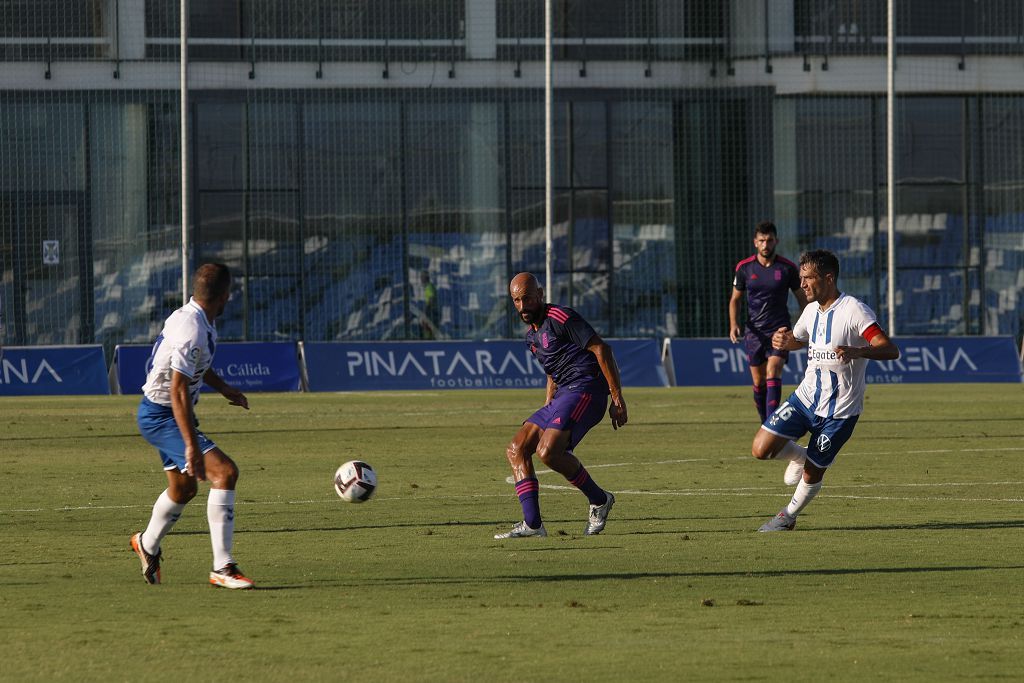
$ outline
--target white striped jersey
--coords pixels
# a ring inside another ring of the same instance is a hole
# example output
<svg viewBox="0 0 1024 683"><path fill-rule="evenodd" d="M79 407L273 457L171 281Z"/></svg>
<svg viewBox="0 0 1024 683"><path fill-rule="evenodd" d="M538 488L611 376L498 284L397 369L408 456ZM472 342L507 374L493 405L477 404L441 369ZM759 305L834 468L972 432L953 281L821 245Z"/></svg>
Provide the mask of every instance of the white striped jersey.
<svg viewBox="0 0 1024 683"><path fill-rule="evenodd" d="M198 402L204 374L211 366L216 347L217 335L216 328L208 319L201 306L192 297L188 304L177 310L168 317L161 333L156 339L146 366L147 378L143 388L144 395L155 404L171 406L170 392L172 372L176 371L190 378L189 388L193 405Z"/></svg>
<svg viewBox="0 0 1024 683"><path fill-rule="evenodd" d="M807 365L804 378L795 392L803 404L816 415L823 417L846 418L862 413L865 388L865 373L868 359L858 358L844 363L839 360L836 353L836 346L865 346L865 332L870 338L878 328L874 312L866 305L852 296L842 294L827 310L820 310L819 305L813 302L804 309L793 329L794 338L807 343ZM874 325L874 330L868 331Z"/></svg>

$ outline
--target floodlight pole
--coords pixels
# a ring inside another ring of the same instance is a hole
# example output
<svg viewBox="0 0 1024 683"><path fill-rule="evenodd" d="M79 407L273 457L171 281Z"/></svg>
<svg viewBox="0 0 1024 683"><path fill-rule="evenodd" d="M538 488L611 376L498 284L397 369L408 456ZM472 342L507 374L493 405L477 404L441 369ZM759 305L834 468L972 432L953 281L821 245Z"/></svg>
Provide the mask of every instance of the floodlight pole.
<svg viewBox="0 0 1024 683"><path fill-rule="evenodd" d="M553 159L553 104L552 79L552 0L545 0L545 163L545 292L549 300L554 295L552 279L553 275Z"/></svg>
<svg viewBox="0 0 1024 683"><path fill-rule="evenodd" d="M189 172L188 96L187 77L188 55L187 45L188 27L188 0L180 0L180 57L179 61L180 73L180 176L181 256L183 305L187 305L189 298L189 265L188 261L189 247L188 233L189 217Z"/></svg>
<svg viewBox="0 0 1024 683"><path fill-rule="evenodd" d="M895 295L896 289L895 277L896 273L895 260L895 208L896 199L895 176L895 9L895 0L887 0L887 93L886 104L887 148L886 152L887 180L887 281L888 335L896 335Z"/></svg>

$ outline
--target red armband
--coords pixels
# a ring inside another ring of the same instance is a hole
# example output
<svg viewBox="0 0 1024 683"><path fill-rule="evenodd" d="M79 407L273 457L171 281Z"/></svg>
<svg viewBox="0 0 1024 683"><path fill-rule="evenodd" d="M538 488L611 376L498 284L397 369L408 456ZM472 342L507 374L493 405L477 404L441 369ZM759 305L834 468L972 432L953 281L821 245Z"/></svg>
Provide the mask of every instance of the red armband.
<svg viewBox="0 0 1024 683"><path fill-rule="evenodd" d="M872 323L862 334L862 336L866 341L870 343L873 338L879 334L883 332L879 325L876 323Z"/></svg>

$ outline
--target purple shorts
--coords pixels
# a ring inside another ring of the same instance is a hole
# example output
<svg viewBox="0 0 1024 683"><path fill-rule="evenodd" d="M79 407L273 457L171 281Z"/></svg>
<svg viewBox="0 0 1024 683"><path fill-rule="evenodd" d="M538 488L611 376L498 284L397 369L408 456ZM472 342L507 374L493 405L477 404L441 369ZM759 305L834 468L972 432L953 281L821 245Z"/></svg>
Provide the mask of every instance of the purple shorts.
<svg viewBox="0 0 1024 683"><path fill-rule="evenodd" d="M544 429L570 430L570 440L568 448L572 449L579 443L590 429L602 421L607 405L607 395L558 391L550 403L535 412L527 421Z"/></svg>
<svg viewBox="0 0 1024 683"><path fill-rule="evenodd" d="M781 357L784 363L788 360L789 351L774 349L771 342L771 334L766 335L754 332L748 329L744 338L744 344L747 356L749 366L758 366L766 363L768 357L773 356Z"/></svg>

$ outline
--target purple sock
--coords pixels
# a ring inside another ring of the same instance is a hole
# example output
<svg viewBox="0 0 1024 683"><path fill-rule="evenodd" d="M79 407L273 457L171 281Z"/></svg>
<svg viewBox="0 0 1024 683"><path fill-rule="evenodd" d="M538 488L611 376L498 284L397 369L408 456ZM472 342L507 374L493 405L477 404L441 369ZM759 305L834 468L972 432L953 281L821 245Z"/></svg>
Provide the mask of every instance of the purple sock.
<svg viewBox="0 0 1024 683"><path fill-rule="evenodd" d="M529 527L533 529L539 528L542 523L539 505L539 487L537 479L532 477L521 480L514 485L522 507L524 520Z"/></svg>
<svg viewBox="0 0 1024 683"><path fill-rule="evenodd" d="M607 493L593 481L586 469L581 465L579 471L568 481L574 486L581 490L587 497L591 505L604 505L607 501Z"/></svg>
<svg viewBox="0 0 1024 683"><path fill-rule="evenodd" d="M753 390L754 403L763 424L767 416L766 409L766 386L754 385Z"/></svg>
<svg viewBox="0 0 1024 683"><path fill-rule="evenodd" d="M767 415L771 415L777 408L780 402L782 389L782 380L779 378L767 379L766 386L765 407Z"/></svg>

